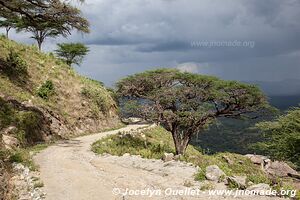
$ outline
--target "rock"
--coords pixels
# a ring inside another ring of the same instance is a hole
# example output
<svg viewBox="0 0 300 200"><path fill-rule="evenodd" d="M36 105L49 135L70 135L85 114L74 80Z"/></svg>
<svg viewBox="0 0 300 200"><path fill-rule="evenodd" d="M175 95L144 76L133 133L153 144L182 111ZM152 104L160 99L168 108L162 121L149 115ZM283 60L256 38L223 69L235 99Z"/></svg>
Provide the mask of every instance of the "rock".
<svg viewBox="0 0 300 200"><path fill-rule="evenodd" d="M88 102L86 101L82 101L81 104L83 107L87 106L88 104Z"/></svg>
<svg viewBox="0 0 300 200"><path fill-rule="evenodd" d="M270 159L265 159L264 162L264 168L269 168L272 162Z"/></svg>
<svg viewBox="0 0 300 200"><path fill-rule="evenodd" d="M254 185L248 187L247 190L252 191L258 191L256 192L262 191L266 191L271 189L271 187L267 184L262 183Z"/></svg>
<svg viewBox="0 0 300 200"><path fill-rule="evenodd" d="M131 155L128 153L123 154L124 157L127 157Z"/></svg>
<svg viewBox="0 0 300 200"><path fill-rule="evenodd" d="M287 164L285 162L275 161L273 162L271 162L267 169L266 167L266 172L270 174L271 175L281 177L288 177L290 173L291 174L298 174L298 172L293 169Z"/></svg>
<svg viewBox="0 0 300 200"><path fill-rule="evenodd" d="M244 165L244 161L240 160L237 162L242 165L243 163Z"/></svg>
<svg viewBox="0 0 300 200"><path fill-rule="evenodd" d="M140 123L144 121L143 119L139 118L129 117L131 118L128 118L122 119L122 122L129 124L131 124Z"/></svg>
<svg viewBox="0 0 300 200"><path fill-rule="evenodd" d="M181 157L181 155L175 155L174 158L174 160L179 161Z"/></svg>
<svg viewBox="0 0 300 200"><path fill-rule="evenodd" d="M5 148L8 149L13 149L19 146L20 144L17 138L7 135L3 134L2 137L2 141L4 145Z"/></svg>
<svg viewBox="0 0 300 200"><path fill-rule="evenodd" d="M171 161L174 160L174 154L172 153L164 153L162 160L165 162Z"/></svg>
<svg viewBox="0 0 300 200"><path fill-rule="evenodd" d="M238 187L238 189L246 189L246 178L248 177L244 176L235 176L231 177L227 177L227 184L232 184Z"/></svg>
<svg viewBox="0 0 300 200"><path fill-rule="evenodd" d="M18 129L14 126L11 126L7 128L3 131L4 133L4 135L13 135L17 130Z"/></svg>
<svg viewBox="0 0 300 200"><path fill-rule="evenodd" d="M248 186L251 186L255 184L251 181L249 181L248 184Z"/></svg>
<svg viewBox="0 0 300 200"><path fill-rule="evenodd" d="M215 181L219 181L222 175L223 176L226 174L216 165L212 165L207 167L206 168L206 174L205 176L207 180Z"/></svg>
<svg viewBox="0 0 300 200"><path fill-rule="evenodd" d="M15 195L17 199L39 200L40 200L45 198L45 194L41 188L37 187L35 187L35 184L38 183L37 177L38 173L30 171L29 168L19 163L13 163L13 171L14 175L11 180L11 182L14 186L12 193Z"/></svg>
<svg viewBox="0 0 300 200"><path fill-rule="evenodd" d="M288 176L293 178L298 179L300 180L300 174L296 173L298 174L288 173Z"/></svg>
<svg viewBox="0 0 300 200"><path fill-rule="evenodd" d="M267 157L259 155L248 154L244 156L248 158L252 161L252 163L260 165L264 164L264 160L268 158Z"/></svg>
<svg viewBox="0 0 300 200"><path fill-rule="evenodd" d="M235 163L228 157L229 156L224 155L222 157L227 163L231 165Z"/></svg>

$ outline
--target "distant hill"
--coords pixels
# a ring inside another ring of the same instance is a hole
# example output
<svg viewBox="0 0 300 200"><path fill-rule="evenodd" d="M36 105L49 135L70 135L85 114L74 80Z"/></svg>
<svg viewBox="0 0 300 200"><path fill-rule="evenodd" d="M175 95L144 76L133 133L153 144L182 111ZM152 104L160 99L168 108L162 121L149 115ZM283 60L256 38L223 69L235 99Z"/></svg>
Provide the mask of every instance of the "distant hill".
<svg viewBox="0 0 300 200"><path fill-rule="evenodd" d="M258 81L248 82L246 83L254 84L258 86L265 92L269 99L270 104L277 108L281 110L286 110L291 107L299 106L300 102L300 79L286 79L288 80L270 82L272 81Z"/></svg>
<svg viewBox="0 0 300 200"><path fill-rule="evenodd" d="M273 81L275 82L269 81L260 81L246 82L249 83L254 84L259 86L268 96L295 96L300 95L300 79L285 79L287 80L277 81Z"/></svg>
<svg viewBox="0 0 300 200"><path fill-rule="evenodd" d="M279 109L283 111L284 111L292 107L295 107L300 106L300 93L299 95L295 95L281 96L270 96L269 99L270 104Z"/></svg>

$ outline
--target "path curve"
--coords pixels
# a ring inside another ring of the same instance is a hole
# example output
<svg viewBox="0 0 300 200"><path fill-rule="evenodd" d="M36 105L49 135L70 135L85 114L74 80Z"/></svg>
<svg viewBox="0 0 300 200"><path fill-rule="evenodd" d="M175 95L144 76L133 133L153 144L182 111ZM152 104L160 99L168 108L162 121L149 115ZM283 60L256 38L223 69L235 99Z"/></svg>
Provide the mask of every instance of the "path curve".
<svg viewBox="0 0 300 200"><path fill-rule="evenodd" d="M197 196L196 198L177 196L159 196L153 197L129 196L123 197L112 193L114 188L144 189L149 188L154 190L159 189L166 189L167 187L184 188L184 184L195 183L193 175L197 170L195 167L182 163L173 161L168 163L164 163L159 160L149 160L143 159L138 156L124 156L120 157L112 156L97 156L91 150L91 144L96 141L106 136L117 133L120 131L129 131L147 127L148 125L130 125L122 129L85 136L65 141L61 141L51 146L34 156L34 161L40 166L40 177L44 184L43 190L46 194L46 200L122 200L145 199L226 199L241 199L239 198L210 197L206 195ZM254 199L270 199L267 197L257 197ZM253 199L253 197L249 197L244 199ZM194 187L200 188L199 184Z"/></svg>
<svg viewBox="0 0 300 200"><path fill-rule="evenodd" d="M35 156L34 160L39 167L41 173L40 177L44 184L44 188L43 189L46 194L46 200L83 200L104 199L115 199L112 193L112 189L115 186L105 180L107 179L102 179L98 169L91 163L98 157L90 150L92 143L106 136L117 133L120 131L129 131L138 129L149 125L129 125L127 127L117 130L100 133L81 137L65 141L61 141L49 147Z"/></svg>

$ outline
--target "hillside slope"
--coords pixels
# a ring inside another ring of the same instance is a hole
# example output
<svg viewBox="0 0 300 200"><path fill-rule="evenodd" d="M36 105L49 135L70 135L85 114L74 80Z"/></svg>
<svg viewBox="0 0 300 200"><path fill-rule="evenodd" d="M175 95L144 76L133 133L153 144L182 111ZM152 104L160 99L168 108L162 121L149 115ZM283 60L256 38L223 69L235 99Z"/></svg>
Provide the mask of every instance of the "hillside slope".
<svg viewBox="0 0 300 200"><path fill-rule="evenodd" d="M15 127L19 130L13 129L25 138L27 143L35 143L41 141L47 141L57 137L62 138L75 134L81 134L89 132L94 132L113 127L119 123L117 112L117 106L110 93L101 83L84 77L79 75L70 67L57 58L51 53L47 54L39 52L35 46L28 46L11 41L1 36L0 44L0 132L6 133L12 130L7 127ZM22 128L22 133L19 132Z"/></svg>

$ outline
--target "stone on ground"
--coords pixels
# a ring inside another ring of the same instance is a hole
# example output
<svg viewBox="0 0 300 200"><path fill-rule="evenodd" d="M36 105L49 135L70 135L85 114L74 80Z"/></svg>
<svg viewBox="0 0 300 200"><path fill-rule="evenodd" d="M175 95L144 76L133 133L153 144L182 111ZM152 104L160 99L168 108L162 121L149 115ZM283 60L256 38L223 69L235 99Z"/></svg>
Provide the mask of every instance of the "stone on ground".
<svg viewBox="0 0 300 200"><path fill-rule="evenodd" d="M225 176L225 173L216 165L213 165L206 167L206 174L205 176L207 180L215 181L219 181L221 177L221 176Z"/></svg>

